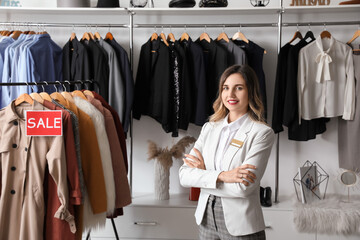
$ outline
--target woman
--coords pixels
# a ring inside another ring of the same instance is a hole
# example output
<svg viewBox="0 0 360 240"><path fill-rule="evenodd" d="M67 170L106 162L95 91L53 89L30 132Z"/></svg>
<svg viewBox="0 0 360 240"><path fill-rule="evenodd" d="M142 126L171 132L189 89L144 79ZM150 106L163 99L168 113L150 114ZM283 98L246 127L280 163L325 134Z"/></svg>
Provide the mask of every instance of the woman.
<svg viewBox="0 0 360 240"><path fill-rule="evenodd" d="M195 215L196 221L199 226L200 239L208 240L217 239L253 239L260 240L265 239L265 226L261 209L259 193L260 181L264 173L274 140L274 131L263 122L263 107L260 99L258 81L254 72L248 65L234 65L225 70L221 77L219 87L219 95L213 106L215 113L210 117L210 121L204 125L192 151L184 159L184 164L179 171L181 185L185 187L200 187L201 191Z"/></svg>

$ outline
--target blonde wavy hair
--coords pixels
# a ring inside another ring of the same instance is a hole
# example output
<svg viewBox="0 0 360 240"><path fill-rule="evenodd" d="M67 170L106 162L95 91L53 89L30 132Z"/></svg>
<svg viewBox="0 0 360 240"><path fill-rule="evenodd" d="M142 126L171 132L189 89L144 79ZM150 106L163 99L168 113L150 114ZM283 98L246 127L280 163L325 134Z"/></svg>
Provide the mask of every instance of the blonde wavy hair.
<svg viewBox="0 0 360 240"><path fill-rule="evenodd" d="M247 87L248 93L249 102L248 111L249 117L254 121L265 123L264 116L264 107L261 100L258 80L256 74L252 68L247 65L233 65L226 69L223 73L220 78L218 96L213 105L214 114L210 116L210 120L208 121L215 122L224 119L230 111L224 106L221 96L223 90L223 86L228 77L233 74L240 74L245 81Z"/></svg>

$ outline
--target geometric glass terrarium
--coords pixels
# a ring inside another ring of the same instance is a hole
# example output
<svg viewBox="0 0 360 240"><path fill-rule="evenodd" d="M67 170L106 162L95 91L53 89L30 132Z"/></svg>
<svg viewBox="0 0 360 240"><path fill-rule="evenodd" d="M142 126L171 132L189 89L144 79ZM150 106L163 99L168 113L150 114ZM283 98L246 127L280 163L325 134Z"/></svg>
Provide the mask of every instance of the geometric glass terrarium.
<svg viewBox="0 0 360 240"><path fill-rule="evenodd" d="M303 166L298 169L298 172L293 179L294 186L295 190L298 200L304 203L310 203L317 200L321 200L325 198L327 186L328 184L329 176L319 164L315 160L312 164L308 159L303 165Z"/></svg>

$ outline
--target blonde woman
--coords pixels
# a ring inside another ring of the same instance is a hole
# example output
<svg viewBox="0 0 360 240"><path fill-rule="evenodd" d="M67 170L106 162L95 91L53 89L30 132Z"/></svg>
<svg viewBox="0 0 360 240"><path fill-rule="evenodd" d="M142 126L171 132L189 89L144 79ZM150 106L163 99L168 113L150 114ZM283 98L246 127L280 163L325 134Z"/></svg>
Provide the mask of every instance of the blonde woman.
<svg viewBox="0 0 360 240"><path fill-rule="evenodd" d="M180 184L185 187L200 187L201 191L195 215L196 221L199 226L199 236L201 240L213 240L217 239L230 240L234 239L249 240L265 240L265 227L259 194L260 182L265 170L274 140L274 131L263 122L263 106L260 99L258 81L255 73L248 65L234 65L225 70L220 79L219 90L219 95L213 105L215 113L210 117L210 121L204 125L199 137L190 153L185 155L184 164L179 170Z"/></svg>

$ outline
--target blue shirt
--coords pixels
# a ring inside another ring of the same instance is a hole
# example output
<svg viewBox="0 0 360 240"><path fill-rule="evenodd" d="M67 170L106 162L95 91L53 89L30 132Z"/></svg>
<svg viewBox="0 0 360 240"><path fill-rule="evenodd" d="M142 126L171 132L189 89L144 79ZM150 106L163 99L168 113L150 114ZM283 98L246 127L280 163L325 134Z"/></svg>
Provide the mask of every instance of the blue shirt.
<svg viewBox="0 0 360 240"><path fill-rule="evenodd" d="M37 35L38 39L26 47L21 56L21 66L26 66L26 68L19 69L19 77L27 80L27 82L59 81L62 81L62 48L52 41L49 34L43 34L41 35ZM55 88L52 86L46 86L45 91L49 93L54 92Z"/></svg>

